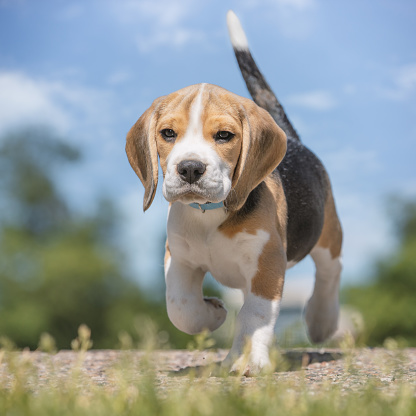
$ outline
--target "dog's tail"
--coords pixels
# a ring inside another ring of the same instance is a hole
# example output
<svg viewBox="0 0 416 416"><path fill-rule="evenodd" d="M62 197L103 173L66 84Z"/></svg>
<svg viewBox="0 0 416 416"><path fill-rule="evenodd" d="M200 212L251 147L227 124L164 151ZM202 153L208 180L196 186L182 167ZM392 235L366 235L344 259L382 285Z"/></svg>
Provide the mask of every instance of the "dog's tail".
<svg viewBox="0 0 416 416"><path fill-rule="evenodd" d="M227 16L227 22L229 34L238 64L249 91L254 101L261 107L268 111L276 122L283 130L287 136L300 141L299 136L286 115L285 111L255 63L248 46L248 42L246 36L239 20L233 11L229 10Z"/></svg>

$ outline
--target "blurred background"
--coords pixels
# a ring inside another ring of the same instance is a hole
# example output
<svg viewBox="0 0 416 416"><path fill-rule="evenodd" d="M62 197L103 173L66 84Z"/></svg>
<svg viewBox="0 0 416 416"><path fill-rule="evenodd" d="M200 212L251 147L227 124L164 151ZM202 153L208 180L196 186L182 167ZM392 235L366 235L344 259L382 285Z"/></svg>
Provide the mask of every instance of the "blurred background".
<svg viewBox="0 0 416 416"><path fill-rule="evenodd" d="M403 345L416 345L416 176L415 172L416 106L416 3L411 0L382 0L377 2L313 0L236 0L232 1L152 0L108 0L58 1L0 0L0 340L35 349L42 333L51 333L59 348L68 348L81 322L90 326L95 348L114 348L127 339L138 343L150 318L155 323L160 346L186 347L193 339L174 329L166 315L164 300L163 259L167 205L159 189L153 204L144 215L142 211L143 187L128 164L124 149L126 133L155 98L191 84L205 82L216 84L240 95L248 96L229 42L225 17L231 7L242 21L255 59L281 102L304 143L321 157L331 176L338 209L344 229L343 317L342 328L352 330L363 344L378 345L390 336ZM308 258L287 273L283 307L277 330L281 345L305 344L306 340L300 319L304 302L312 292L314 267ZM238 294L214 284L212 277L207 284L207 293L223 296L230 308L228 329L238 308ZM226 329L216 335L218 346L230 346L230 331Z"/></svg>

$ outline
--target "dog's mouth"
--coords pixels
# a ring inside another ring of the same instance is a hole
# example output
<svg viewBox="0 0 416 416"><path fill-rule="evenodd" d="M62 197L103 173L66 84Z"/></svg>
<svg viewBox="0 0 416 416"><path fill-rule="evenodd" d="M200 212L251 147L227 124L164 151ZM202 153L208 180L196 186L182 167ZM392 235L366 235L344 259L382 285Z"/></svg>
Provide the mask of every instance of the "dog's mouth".
<svg viewBox="0 0 416 416"><path fill-rule="evenodd" d="M203 204L210 202L221 202L222 199L218 199L218 196L212 195L212 193L193 184L186 186L182 187L173 191L168 192L164 193L165 198L170 202L174 202L179 201L186 204L194 203Z"/></svg>
<svg viewBox="0 0 416 416"><path fill-rule="evenodd" d="M230 191L229 183L222 177L211 177L191 183L187 183L178 179L177 177L172 178L166 174L163 184L163 194L166 200L171 203L178 201L185 204L197 203L198 204L204 204L208 202L217 203L224 201Z"/></svg>
<svg viewBox="0 0 416 416"><path fill-rule="evenodd" d="M182 202L186 204L194 203L203 204L214 201L210 201L208 196L201 192L189 191L185 191L175 196L175 198L169 202L174 202L178 201Z"/></svg>

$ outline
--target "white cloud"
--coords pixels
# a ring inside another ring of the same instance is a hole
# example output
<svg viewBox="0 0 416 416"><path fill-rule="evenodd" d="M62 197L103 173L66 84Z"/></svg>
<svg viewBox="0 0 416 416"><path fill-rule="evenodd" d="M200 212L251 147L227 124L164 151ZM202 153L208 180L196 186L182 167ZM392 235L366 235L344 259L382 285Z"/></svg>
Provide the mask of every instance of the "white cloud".
<svg viewBox="0 0 416 416"><path fill-rule="evenodd" d="M400 67L395 70L392 77L391 81L393 85L392 87L383 87L379 89L382 96L386 98L394 100L401 101L406 99L416 92L416 63L412 63Z"/></svg>
<svg viewBox="0 0 416 416"><path fill-rule="evenodd" d="M110 1L110 5L113 6L112 9L117 17L126 23L138 23L138 21L145 21L156 24L165 25L178 25L184 18L190 14L192 1L188 0L181 0L173 2L168 0L161 0L157 1L151 0L143 0L139 1L135 0L121 0L117 1Z"/></svg>
<svg viewBox="0 0 416 416"><path fill-rule="evenodd" d="M293 39L307 39L309 35L313 32L317 24L316 11L319 9L317 0L245 0L243 4L247 9L264 10L265 20L265 24L271 24L273 21L273 26L285 37Z"/></svg>
<svg viewBox="0 0 416 416"><path fill-rule="evenodd" d="M138 35L136 41L136 43L140 51L144 53L149 52L153 50L158 47L168 46L172 47L179 48L189 43L205 39L202 33L182 28L170 28L170 27L164 31L152 33L146 36Z"/></svg>
<svg viewBox="0 0 416 416"><path fill-rule="evenodd" d="M80 129L96 124L101 120L109 121L112 112L107 107L110 101L108 93L77 85L68 85L59 81L53 81L31 77L21 72L5 71L0 71L0 128L1 132L18 125L37 124L47 124L52 126L62 133L73 131L74 127Z"/></svg>
<svg viewBox="0 0 416 416"><path fill-rule="evenodd" d="M187 20L191 18L195 13L199 3L189 0L180 0L173 2L169 0L162 0L158 1L150 0L123 0L115 2L110 0L110 7L114 12L115 16L124 24L129 25L136 31L136 43L140 51L144 53L148 52L158 47L164 47L169 46L175 48L181 47L192 42L203 40L205 36L203 32L192 28L187 24Z"/></svg>
<svg viewBox="0 0 416 416"><path fill-rule="evenodd" d="M373 150L364 150L360 148L346 147L331 151L322 153L321 156L325 163L325 165L331 174L345 174L351 177L354 173L359 176L364 173L369 174L378 172L382 169L382 165L379 159L377 152Z"/></svg>
<svg viewBox="0 0 416 416"><path fill-rule="evenodd" d="M401 90L406 91L412 91L416 90L416 63L406 65L400 68L397 72L395 81L397 85Z"/></svg>
<svg viewBox="0 0 416 416"><path fill-rule="evenodd" d="M107 79L107 83L111 85L119 85L124 83L128 81L132 78L132 74L130 72L121 69L110 74Z"/></svg>
<svg viewBox="0 0 416 416"><path fill-rule="evenodd" d="M349 96L355 95L357 93L358 89L356 85L352 84L345 84L343 88L343 93Z"/></svg>
<svg viewBox="0 0 416 416"><path fill-rule="evenodd" d="M0 125L3 130L14 125L22 123L48 123L52 124L61 131L66 131L70 123L70 118L67 113L55 103L56 91L56 86L42 81L38 82L28 77L22 73L14 72L0 72L0 104Z"/></svg>
<svg viewBox="0 0 416 416"><path fill-rule="evenodd" d="M299 94L295 94L288 97L285 101L287 103L295 106L302 107L318 111L325 111L330 110L337 106L337 102L331 93L327 91L318 90Z"/></svg>
<svg viewBox="0 0 416 416"><path fill-rule="evenodd" d="M303 40L308 38L314 31L317 24L316 12L318 9L316 0L278 0L275 13L278 27L280 32L285 36L292 39L298 39Z"/></svg>

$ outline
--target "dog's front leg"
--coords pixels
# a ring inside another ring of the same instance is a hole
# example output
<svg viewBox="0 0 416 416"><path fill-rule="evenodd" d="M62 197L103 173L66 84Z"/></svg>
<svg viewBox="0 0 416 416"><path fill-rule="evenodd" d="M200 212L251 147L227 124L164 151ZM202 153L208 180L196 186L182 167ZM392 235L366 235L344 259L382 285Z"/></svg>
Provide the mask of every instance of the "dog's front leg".
<svg viewBox="0 0 416 416"><path fill-rule="evenodd" d="M237 317L236 328L236 333L231 350L222 364L223 367L237 373L247 375L253 375L258 374L261 370L270 366L269 352L269 348L273 338L275 324L279 313L280 300L271 300L260 297L250 293L246 298L244 303Z"/></svg>
<svg viewBox="0 0 416 416"><path fill-rule="evenodd" d="M278 316L283 289L286 264L286 256L279 234L273 233L264 247L258 260L255 274L250 279L247 275L247 291L245 291L245 301L237 317L236 328L236 333L231 350L224 361L223 366L231 371L246 375L256 375L262 370L270 367L269 348L273 338L276 321Z"/></svg>
<svg viewBox="0 0 416 416"><path fill-rule="evenodd" d="M221 300L214 298L207 298L203 296L202 285L205 274L201 269L196 269L173 258L169 258L166 262L165 268L167 312L170 320L179 330L189 334L195 334L207 329L212 331L218 328L225 320L227 312Z"/></svg>

